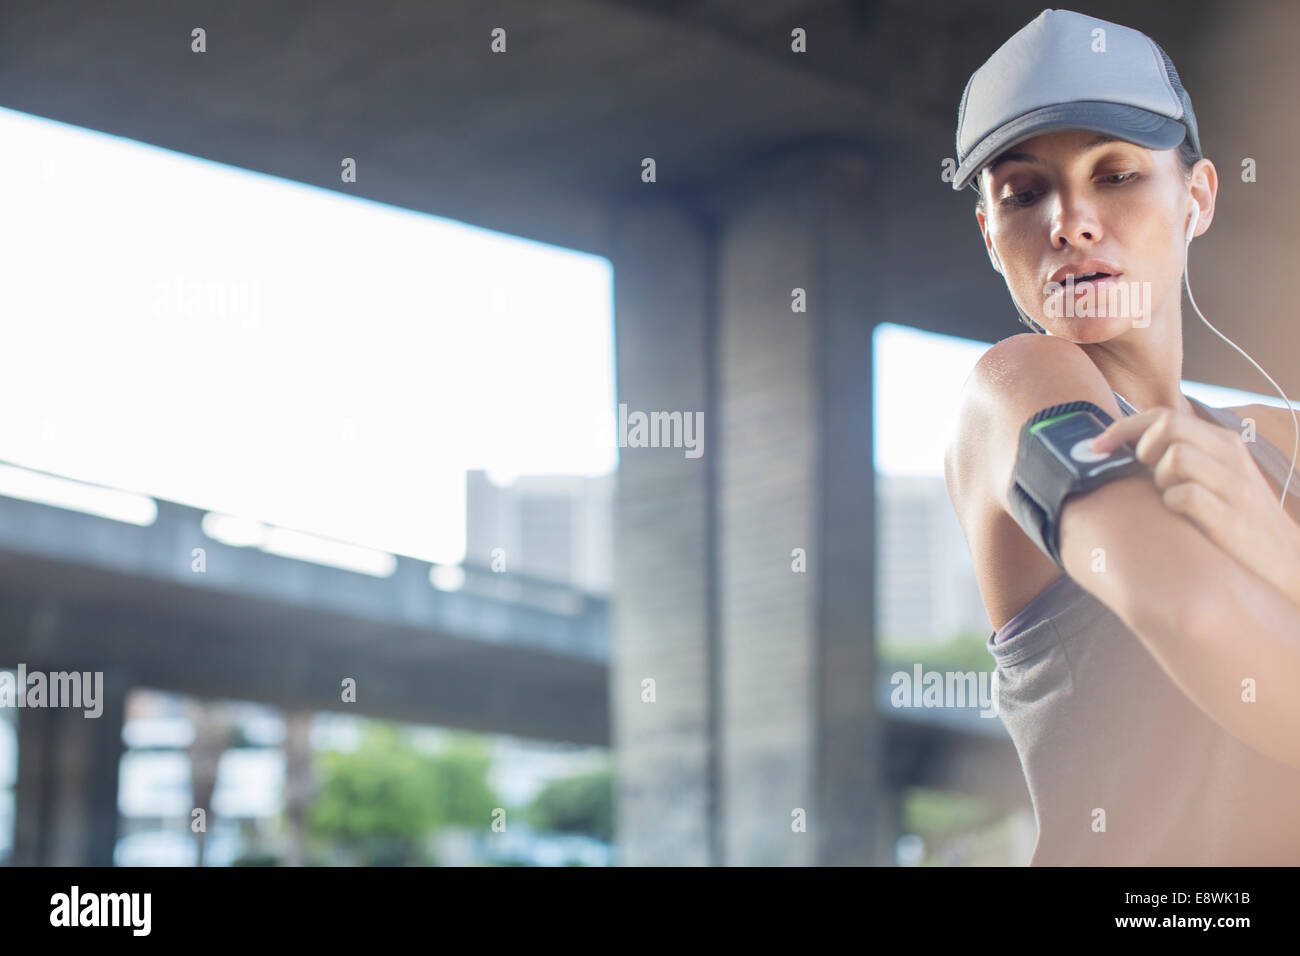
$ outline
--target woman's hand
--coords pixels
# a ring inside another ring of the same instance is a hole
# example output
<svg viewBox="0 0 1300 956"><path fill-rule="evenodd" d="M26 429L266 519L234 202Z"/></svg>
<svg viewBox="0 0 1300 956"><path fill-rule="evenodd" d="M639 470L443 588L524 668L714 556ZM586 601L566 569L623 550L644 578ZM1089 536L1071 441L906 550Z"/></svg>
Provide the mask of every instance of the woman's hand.
<svg viewBox="0 0 1300 956"><path fill-rule="evenodd" d="M1115 421L1093 441L1094 450L1106 452L1125 442L1134 442L1138 459L1154 469L1153 478L1167 508L1188 518L1220 548L1300 606L1300 527L1283 509L1237 432L1208 422L1195 415L1160 406Z"/></svg>

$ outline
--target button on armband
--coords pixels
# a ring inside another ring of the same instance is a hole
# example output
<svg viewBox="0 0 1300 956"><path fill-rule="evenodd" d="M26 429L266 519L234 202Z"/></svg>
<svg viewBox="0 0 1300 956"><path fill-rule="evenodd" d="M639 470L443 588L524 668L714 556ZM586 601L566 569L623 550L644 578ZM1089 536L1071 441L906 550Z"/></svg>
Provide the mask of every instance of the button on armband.
<svg viewBox="0 0 1300 956"><path fill-rule="evenodd" d="M1059 519L1063 504L1071 496L1087 492L1105 483L1142 471L1145 466L1137 460L1135 450L1127 442L1106 453L1097 453L1088 444L1114 421L1109 414L1091 402L1075 401L1045 408L1034 414L1021 428L1017 458L1008 496L1013 516L1026 535L1059 567L1064 570L1059 551Z"/></svg>

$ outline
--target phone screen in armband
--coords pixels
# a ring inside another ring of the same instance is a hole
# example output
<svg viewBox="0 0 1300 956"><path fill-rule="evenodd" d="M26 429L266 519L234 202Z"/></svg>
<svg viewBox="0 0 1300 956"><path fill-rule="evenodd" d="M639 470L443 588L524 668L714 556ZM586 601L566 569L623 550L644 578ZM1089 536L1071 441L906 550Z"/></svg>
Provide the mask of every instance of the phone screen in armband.
<svg viewBox="0 0 1300 956"><path fill-rule="evenodd" d="M1094 452L1089 446L1090 442L1107 428L1092 412L1074 409L1031 425L1031 431L1077 478L1084 479L1136 461L1126 445L1122 445L1107 453Z"/></svg>

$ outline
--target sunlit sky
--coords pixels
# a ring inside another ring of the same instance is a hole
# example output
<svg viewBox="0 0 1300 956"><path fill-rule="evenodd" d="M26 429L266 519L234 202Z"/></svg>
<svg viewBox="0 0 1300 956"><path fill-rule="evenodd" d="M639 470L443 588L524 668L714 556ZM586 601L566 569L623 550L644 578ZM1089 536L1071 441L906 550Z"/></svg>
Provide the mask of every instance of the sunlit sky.
<svg viewBox="0 0 1300 956"><path fill-rule="evenodd" d="M517 473L601 474L616 467L611 266L607 260L232 168L0 109L0 269L0 404L0 460L437 561L456 562L464 555L464 470L483 467L502 477Z"/></svg>
<svg viewBox="0 0 1300 956"><path fill-rule="evenodd" d="M609 260L242 170L0 108L0 270L0 460L428 560L455 564L465 555L465 470L484 467L499 481L521 474L603 475L617 466L611 271ZM960 386L987 343L947 338L884 324L876 332L876 463L882 473L938 476ZM1187 392L1213 405L1280 402L1280 398L1187 383Z"/></svg>

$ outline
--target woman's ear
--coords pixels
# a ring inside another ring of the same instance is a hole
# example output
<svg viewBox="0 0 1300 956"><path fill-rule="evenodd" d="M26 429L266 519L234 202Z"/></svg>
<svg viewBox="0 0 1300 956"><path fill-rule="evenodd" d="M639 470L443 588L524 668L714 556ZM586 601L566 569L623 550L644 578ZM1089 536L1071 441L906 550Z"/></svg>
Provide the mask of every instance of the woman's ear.
<svg viewBox="0 0 1300 956"><path fill-rule="evenodd" d="M1002 274L1002 269L1000 261L992 242L988 235L987 226L987 220L982 210L977 209L976 215L992 266L997 273Z"/></svg>
<svg viewBox="0 0 1300 956"><path fill-rule="evenodd" d="M1218 186L1217 170L1209 159L1201 158L1193 168L1190 183L1191 191L1193 224L1189 224L1186 236L1188 243L1195 235L1195 230L1201 222L1208 228L1213 219Z"/></svg>

